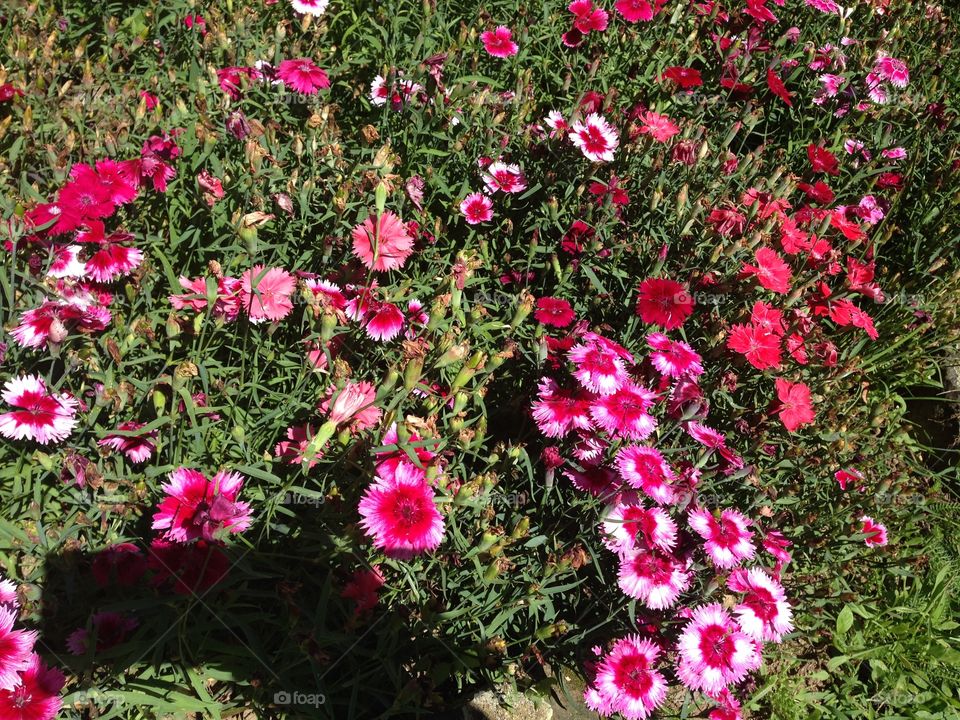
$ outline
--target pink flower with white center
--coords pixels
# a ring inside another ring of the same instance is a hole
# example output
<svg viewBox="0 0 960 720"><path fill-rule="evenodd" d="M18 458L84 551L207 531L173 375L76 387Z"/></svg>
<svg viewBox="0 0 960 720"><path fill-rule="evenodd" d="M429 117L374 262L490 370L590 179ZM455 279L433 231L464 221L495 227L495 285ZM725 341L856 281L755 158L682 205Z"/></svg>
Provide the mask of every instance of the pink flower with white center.
<svg viewBox="0 0 960 720"><path fill-rule="evenodd" d="M662 508L646 508L634 502L626 503L622 499L615 504L606 507L601 525L604 532L604 543L612 551L620 554L637 549L657 549L668 553L677 545L677 525Z"/></svg>
<svg viewBox="0 0 960 720"><path fill-rule="evenodd" d="M125 434L108 433L97 444L103 447L108 447L125 454L132 463L141 463L150 458L156 448L153 441L157 436L157 432L153 430L145 433L136 433L144 427L144 423L129 421L118 424L117 430Z"/></svg>
<svg viewBox="0 0 960 720"><path fill-rule="evenodd" d="M715 566L722 569L731 569L743 560L754 556L755 549L752 543L751 520L738 511L731 509L724 509L717 516L704 509L689 510L688 520L690 527L705 540L704 549Z"/></svg>
<svg viewBox="0 0 960 720"><path fill-rule="evenodd" d="M837 96L847 82L844 77L834 74L824 73L819 76L819 80L823 87L822 91L825 96L832 98Z"/></svg>
<svg viewBox="0 0 960 720"><path fill-rule="evenodd" d="M907 151L902 147L895 147L882 150L881 155L884 159L896 160L907 159Z"/></svg>
<svg viewBox="0 0 960 720"><path fill-rule="evenodd" d="M615 463L621 478L634 488L642 491L658 504L668 504L676 502L678 498L674 484L677 478L659 451L651 446L629 445L620 449L616 457Z"/></svg>
<svg viewBox="0 0 960 720"><path fill-rule="evenodd" d="M680 595L690 587L691 575L683 563L670 556L654 550L636 549L621 555L618 582L620 588L627 596L640 600L650 609L661 610L673 606Z"/></svg>
<svg viewBox="0 0 960 720"><path fill-rule="evenodd" d="M569 125L558 110L551 110L548 114L544 122L551 130L551 137L565 133L569 130Z"/></svg>
<svg viewBox="0 0 960 720"><path fill-rule="evenodd" d="M459 207L461 212L464 216L467 223L473 225L487 222L493 218L493 204L490 198L479 192L475 192L470 194L461 202Z"/></svg>
<svg viewBox="0 0 960 720"><path fill-rule="evenodd" d="M351 382L346 383L342 389L337 391L332 386L328 389L326 399L320 404L319 408L322 413L328 413L328 419L340 427L347 427L353 432L358 432L376 425L381 416L381 409L376 406L376 388L370 383L365 381L361 382Z"/></svg>
<svg viewBox="0 0 960 720"><path fill-rule="evenodd" d="M874 547L886 546L888 542L887 528L883 524L875 522L871 517L864 515L859 518L862 524L861 533L866 535L864 542L867 546Z"/></svg>
<svg viewBox="0 0 960 720"><path fill-rule="evenodd" d="M0 607L5 607L11 610L16 610L19 606L19 600L17 596L17 587L12 581L5 579L0 579Z"/></svg>
<svg viewBox="0 0 960 720"><path fill-rule="evenodd" d="M585 703L592 709L604 715L618 713L628 720L644 720L665 700L668 690L665 678L655 667L662 649L649 639L641 639L639 635L630 635L616 641L610 651L597 666L595 678L584 694Z"/></svg>
<svg viewBox="0 0 960 720"><path fill-rule="evenodd" d="M562 437L574 429L582 431L590 429L590 397L580 390L560 388L552 378L542 378L539 383L538 400L532 403L532 415L542 433L547 437L556 438Z"/></svg>
<svg viewBox="0 0 960 720"><path fill-rule="evenodd" d="M291 5L296 12L303 14L311 15L317 17L322 16L325 12L327 8L329 0L291 0Z"/></svg>
<svg viewBox="0 0 960 720"><path fill-rule="evenodd" d="M519 193L526 189L527 185L525 178L518 164L508 164L498 161L489 164L482 176L483 180L490 193L501 191L507 193Z"/></svg>
<svg viewBox="0 0 960 720"><path fill-rule="evenodd" d="M611 162L614 158L614 152L620 143L617 131L600 115L596 113L591 113L582 121L573 122L569 137L571 141L584 155L588 159L594 162Z"/></svg>
<svg viewBox="0 0 960 720"><path fill-rule="evenodd" d="M717 694L728 685L738 683L744 679L748 673L760 667L761 657L757 645L737 624L718 602L696 608L682 633L677 646L679 654L678 676L685 685L692 690L700 690L709 694Z"/></svg>
<svg viewBox="0 0 960 720"><path fill-rule="evenodd" d="M512 40L512 33L510 29L501 25L492 30L486 31L480 34L480 39L487 53L494 57L500 58L504 58L516 55L519 49L517 43Z"/></svg>
<svg viewBox="0 0 960 720"><path fill-rule="evenodd" d="M671 138L680 132L680 128L667 116L648 110L642 114L640 118L643 123L640 129L640 134L648 134L656 141L661 143L666 142Z"/></svg>
<svg viewBox="0 0 960 720"><path fill-rule="evenodd" d="M166 540L178 543L185 543L197 539L208 541L218 540L227 533L234 534L244 531L250 526L252 519L249 504L236 500L243 485L243 476L221 470L210 480L198 471L181 467L170 473L168 477L169 481L161 486L166 496L157 506L153 519L152 529L165 531L160 535Z"/></svg>
<svg viewBox="0 0 960 720"><path fill-rule="evenodd" d="M657 427L657 420L647 412L655 403L656 393L630 382L626 382L613 394L599 397L590 405L590 414L595 426L616 437L635 440L645 440Z"/></svg>
<svg viewBox="0 0 960 720"><path fill-rule="evenodd" d="M407 560L417 554L437 548L442 541L444 533L444 523L434 501L434 492L427 482L423 471L411 463L402 461L397 465L393 474L388 477L381 477L366 490L359 504L360 524L367 535L373 538L374 547L383 549L389 556Z"/></svg>
<svg viewBox="0 0 960 720"><path fill-rule="evenodd" d="M37 375L32 376L19 376L10 380L4 385L3 400L17 409L0 415L0 435L13 439L30 439L42 444L62 441L69 436L77 423L75 415L79 403L73 396L67 393L58 394L49 392L44 381Z"/></svg>
<svg viewBox="0 0 960 720"><path fill-rule="evenodd" d="M686 377L694 378L704 373L701 356L697 353L685 342L672 340L662 333L652 333L647 336L647 343L655 351L650 355L651 363L665 377L675 378Z"/></svg>
<svg viewBox="0 0 960 720"><path fill-rule="evenodd" d="M8 607L0 606L0 690L13 690L20 682L19 673L25 670L29 667L34 644L37 638L37 631L13 630L17 615L15 609Z"/></svg>
<svg viewBox="0 0 960 720"><path fill-rule="evenodd" d="M257 265L243 274L240 279L240 303L247 312L252 323L259 323L269 320L275 323L287 316L293 309L291 297L296 287L296 280L291 274L280 268L267 269L261 265Z"/></svg>
<svg viewBox="0 0 960 720"><path fill-rule="evenodd" d="M780 642L784 636L793 629L792 612L782 585L759 568L750 568L749 570L739 569L733 571L727 579L727 586L731 591L745 594L744 600L733 609L741 628L745 633L758 642Z"/></svg>
<svg viewBox="0 0 960 720"><path fill-rule="evenodd" d="M616 392L630 380L626 370L626 363L634 363L633 356L623 347L595 333L589 332L583 335L583 341L569 350L568 357L577 367L573 375L586 389L601 395L610 395Z"/></svg>

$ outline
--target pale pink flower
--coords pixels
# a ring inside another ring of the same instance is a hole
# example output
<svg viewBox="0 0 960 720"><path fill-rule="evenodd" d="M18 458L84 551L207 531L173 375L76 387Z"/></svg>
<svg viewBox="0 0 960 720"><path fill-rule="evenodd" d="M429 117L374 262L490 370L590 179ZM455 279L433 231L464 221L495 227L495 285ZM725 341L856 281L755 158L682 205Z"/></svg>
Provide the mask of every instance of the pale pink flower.
<svg viewBox="0 0 960 720"><path fill-rule="evenodd" d="M402 267L413 251L414 242L406 227L398 216L390 211L386 211L377 219L373 213L362 223L352 229L353 252L368 268L378 272L393 270Z"/></svg>
<svg viewBox="0 0 960 720"><path fill-rule="evenodd" d="M280 268L267 269L261 265L257 265L243 274L240 279L240 303L247 312L252 323L259 323L269 320L275 322L287 316L293 309L291 298L296 286L296 280L291 274Z"/></svg>

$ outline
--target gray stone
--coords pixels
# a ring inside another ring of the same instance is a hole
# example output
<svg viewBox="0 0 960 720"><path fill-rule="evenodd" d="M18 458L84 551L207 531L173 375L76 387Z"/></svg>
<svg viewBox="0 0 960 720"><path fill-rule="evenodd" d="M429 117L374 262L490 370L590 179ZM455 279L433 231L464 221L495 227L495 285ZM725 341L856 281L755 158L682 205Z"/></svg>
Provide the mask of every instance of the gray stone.
<svg viewBox="0 0 960 720"><path fill-rule="evenodd" d="M500 691L486 690L477 693L467 704L463 710L464 720L552 720L554 716L553 708L546 700L532 693L525 694L517 692L511 688Z"/></svg>

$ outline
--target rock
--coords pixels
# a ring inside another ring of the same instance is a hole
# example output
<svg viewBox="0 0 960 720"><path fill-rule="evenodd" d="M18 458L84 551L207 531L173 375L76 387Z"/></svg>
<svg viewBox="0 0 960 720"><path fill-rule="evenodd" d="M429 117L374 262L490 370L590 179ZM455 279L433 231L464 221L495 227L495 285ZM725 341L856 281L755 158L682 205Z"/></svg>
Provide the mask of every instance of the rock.
<svg viewBox="0 0 960 720"><path fill-rule="evenodd" d="M505 689L501 692L490 690L485 690L478 693L467 703L463 710L464 720L552 720L554 716L553 708L546 700L532 693L524 694L511 689Z"/></svg>

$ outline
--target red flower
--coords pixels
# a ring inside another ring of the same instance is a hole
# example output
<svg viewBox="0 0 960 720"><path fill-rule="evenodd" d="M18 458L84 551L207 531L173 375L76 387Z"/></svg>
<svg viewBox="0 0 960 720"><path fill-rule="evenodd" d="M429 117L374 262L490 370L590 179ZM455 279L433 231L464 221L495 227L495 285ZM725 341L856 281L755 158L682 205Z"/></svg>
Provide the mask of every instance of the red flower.
<svg viewBox="0 0 960 720"><path fill-rule="evenodd" d="M744 263L741 273L742 277L756 275L760 285L769 290L781 294L787 294L790 290L791 271L788 264L772 249L768 247L762 247L755 252L756 266Z"/></svg>
<svg viewBox="0 0 960 720"><path fill-rule="evenodd" d="M695 301L684 285L674 280L657 278L648 278L640 284L636 312L645 323L658 325L667 330L680 328L693 311Z"/></svg>
<svg viewBox="0 0 960 720"><path fill-rule="evenodd" d="M809 387L802 382L794 383L778 377L775 384L780 405L776 411L787 430L793 432L803 425L814 423L815 414L811 406L811 392Z"/></svg>
<svg viewBox="0 0 960 720"><path fill-rule="evenodd" d="M571 324L575 318L575 314L569 302L562 299L551 297L542 297L537 300L536 305L537 309L534 314L535 319L539 322L545 325L551 325L557 327L565 327Z"/></svg>
<svg viewBox="0 0 960 720"><path fill-rule="evenodd" d="M779 75L773 69L768 69L766 78L768 86L771 92L778 97L783 100L788 107L792 107L791 95Z"/></svg>
<svg viewBox="0 0 960 720"><path fill-rule="evenodd" d="M811 143L807 149L808 158L815 173L824 173L835 176L840 174L839 164L835 155L821 146L815 145Z"/></svg>
<svg viewBox="0 0 960 720"><path fill-rule="evenodd" d="M661 78L675 82L681 89L691 89L703 85L701 74L697 69L681 66L672 66L665 69Z"/></svg>
<svg viewBox="0 0 960 720"><path fill-rule="evenodd" d="M832 203L835 197L833 192L829 186L822 181L818 181L812 184L802 183L798 183L797 187L807 195L812 201L822 205L828 205Z"/></svg>
<svg viewBox="0 0 960 720"><path fill-rule="evenodd" d="M781 358L780 337L768 329L751 324L737 324L732 327L727 343L728 348L744 355L750 364L760 370L779 367Z"/></svg>

